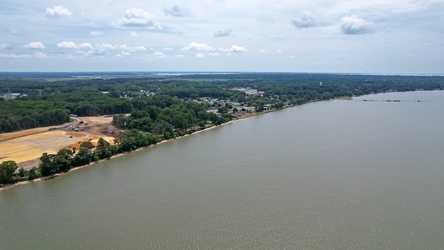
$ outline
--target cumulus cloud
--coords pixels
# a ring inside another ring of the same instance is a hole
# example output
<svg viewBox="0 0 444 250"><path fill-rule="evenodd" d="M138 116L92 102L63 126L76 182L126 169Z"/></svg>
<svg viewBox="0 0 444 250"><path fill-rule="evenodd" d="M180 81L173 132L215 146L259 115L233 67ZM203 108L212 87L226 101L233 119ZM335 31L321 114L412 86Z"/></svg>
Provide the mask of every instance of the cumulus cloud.
<svg viewBox="0 0 444 250"><path fill-rule="evenodd" d="M40 59L47 58L48 57L46 53L38 52L37 52L33 55L37 58Z"/></svg>
<svg viewBox="0 0 444 250"><path fill-rule="evenodd" d="M129 46L125 44L123 44L119 46L119 49L127 50L131 50L133 49Z"/></svg>
<svg viewBox="0 0 444 250"><path fill-rule="evenodd" d="M231 35L231 30L229 29L225 29L223 30L218 30L218 31L214 33L214 37L226 37Z"/></svg>
<svg viewBox="0 0 444 250"><path fill-rule="evenodd" d="M153 55L154 56L161 58L167 58L167 57L164 53L160 52L154 52Z"/></svg>
<svg viewBox="0 0 444 250"><path fill-rule="evenodd" d="M219 56L219 53L210 53L207 55L212 56Z"/></svg>
<svg viewBox="0 0 444 250"><path fill-rule="evenodd" d="M146 51L147 50L146 47L142 46L136 46L131 48L135 51Z"/></svg>
<svg viewBox="0 0 444 250"><path fill-rule="evenodd" d="M267 50L261 49L257 52L263 54L268 54L272 52L271 50Z"/></svg>
<svg viewBox="0 0 444 250"><path fill-rule="evenodd" d="M195 55L195 57L201 59L205 58L205 55L201 53L199 53Z"/></svg>
<svg viewBox="0 0 444 250"><path fill-rule="evenodd" d="M202 51L213 51L214 49L210 46L207 44L200 44L195 42L193 42L188 45L188 46L182 48L182 50Z"/></svg>
<svg viewBox="0 0 444 250"><path fill-rule="evenodd" d="M78 43L78 48L81 49L91 49L94 47L89 43L80 43L79 45Z"/></svg>
<svg viewBox="0 0 444 250"><path fill-rule="evenodd" d="M162 49L165 51L173 51L174 49L175 48L166 47Z"/></svg>
<svg viewBox="0 0 444 250"><path fill-rule="evenodd" d="M24 54L0 54L0 58L15 59L19 59L30 58L30 55Z"/></svg>
<svg viewBox="0 0 444 250"><path fill-rule="evenodd" d="M316 17L314 14L309 11L303 10L301 11L300 11L298 15L294 17L292 21L291 22L295 28L307 28L311 27L316 26L316 20L315 22Z"/></svg>
<svg viewBox="0 0 444 250"><path fill-rule="evenodd" d="M143 51L147 50L146 47L142 46L134 46L136 47L129 46L125 44L121 44L123 45L118 46L118 48L123 50L126 51L132 52L137 51Z"/></svg>
<svg viewBox="0 0 444 250"><path fill-rule="evenodd" d="M125 50L121 51L121 53L115 55L118 57L122 57L129 56L132 54L127 51L123 51Z"/></svg>
<svg viewBox="0 0 444 250"><path fill-rule="evenodd" d="M340 24L340 28L343 34L363 34L372 33L375 29L375 27L373 23L357 17L356 15L349 15L341 18Z"/></svg>
<svg viewBox="0 0 444 250"><path fill-rule="evenodd" d="M220 48L219 50L221 51L231 53L229 52L240 53L247 52L249 51L245 48L237 45L234 45L230 48L226 49Z"/></svg>
<svg viewBox="0 0 444 250"><path fill-rule="evenodd" d="M134 32L130 32L130 35L133 37L138 37L138 33L133 31Z"/></svg>
<svg viewBox="0 0 444 250"><path fill-rule="evenodd" d="M66 8L65 8L62 6L56 6L52 8L46 8L45 14L44 14L46 17L53 18L68 17L72 15L72 12Z"/></svg>
<svg viewBox="0 0 444 250"><path fill-rule="evenodd" d="M107 43L103 43L99 45L100 48L106 50L113 50L117 48L117 46Z"/></svg>
<svg viewBox="0 0 444 250"><path fill-rule="evenodd" d="M150 27L159 29L163 28L159 22L155 21L155 17L151 14L139 8L131 8L126 10L124 16L117 20L117 21L113 24L117 26L132 27Z"/></svg>
<svg viewBox="0 0 444 250"><path fill-rule="evenodd" d="M78 48L77 44L73 42L68 41L64 41L57 44L58 49L59 48L69 48L74 49Z"/></svg>
<svg viewBox="0 0 444 250"><path fill-rule="evenodd" d="M89 43L80 43L78 44L74 42L70 41L65 41L61 42L56 45L58 48L73 49L93 49L93 46Z"/></svg>
<svg viewBox="0 0 444 250"><path fill-rule="evenodd" d="M103 32L93 31L89 33L93 36L100 36L104 34Z"/></svg>
<svg viewBox="0 0 444 250"><path fill-rule="evenodd" d="M108 54L108 51L105 49L100 48L98 49L89 50L89 51L83 54L86 56L97 56L102 57Z"/></svg>
<svg viewBox="0 0 444 250"><path fill-rule="evenodd" d="M10 45L5 43L0 43L0 50L7 49L11 49Z"/></svg>
<svg viewBox="0 0 444 250"><path fill-rule="evenodd" d="M44 49L47 47L44 44L38 41L34 41L36 42L31 42L23 46L24 48L31 49Z"/></svg>
<svg viewBox="0 0 444 250"><path fill-rule="evenodd" d="M191 16L192 14L192 13L187 7L180 5L176 2L174 5L164 8L164 12L168 17L168 15L176 17L182 17Z"/></svg>

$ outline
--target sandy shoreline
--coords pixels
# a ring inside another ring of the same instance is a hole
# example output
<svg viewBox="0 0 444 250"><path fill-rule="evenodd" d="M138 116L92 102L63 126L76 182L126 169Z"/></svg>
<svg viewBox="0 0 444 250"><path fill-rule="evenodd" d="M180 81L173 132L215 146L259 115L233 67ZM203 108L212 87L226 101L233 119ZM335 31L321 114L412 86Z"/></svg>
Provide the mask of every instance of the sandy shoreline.
<svg viewBox="0 0 444 250"><path fill-rule="evenodd" d="M161 141L156 144L154 144L131 151L114 155L109 158L99 160L99 161L92 162L86 165L85 165L70 169L68 172L63 173L59 173L51 176L43 177L37 179L25 181L18 182L13 184L7 184L0 187L0 191L1 191L18 186L24 185L28 184L47 180L55 178L59 176L68 174L74 171L88 167L97 163L103 162L135 152L150 148L160 144L166 143L178 139L197 134L211 130L217 128L239 121L252 117L271 112L278 110L269 110L259 113L255 113L249 116L241 117L219 125L210 127L205 129L193 132L193 133L171 139Z"/></svg>

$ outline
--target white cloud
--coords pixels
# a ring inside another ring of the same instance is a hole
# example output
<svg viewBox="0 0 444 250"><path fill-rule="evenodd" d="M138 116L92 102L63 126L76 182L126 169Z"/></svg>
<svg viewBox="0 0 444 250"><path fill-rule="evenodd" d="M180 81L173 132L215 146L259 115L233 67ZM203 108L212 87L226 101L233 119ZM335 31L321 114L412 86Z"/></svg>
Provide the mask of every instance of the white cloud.
<svg viewBox="0 0 444 250"><path fill-rule="evenodd" d="M161 52L154 52L153 55L160 58L167 58L167 56Z"/></svg>
<svg viewBox="0 0 444 250"><path fill-rule="evenodd" d="M24 54L0 54L0 58L15 59L19 59L30 58L30 55Z"/></svg>
<svg viewBox="0 0 444 250"><path fill-rule="evenodd" d="M131 50L133 49L129 46L125 44L123 44L119 46L120 49L127 50Z"/></svg>
<svg viewBox="0 0 444 250"><path fill-rule="evenodd" d="M212 56L219 56L219 53L210 53L207 55Z"/></svg>
<svg viewBox="0 0 444 250"><path fill-rule="evenodd" d="M133 47L131 48L135 51L146 51L147 50L146 47L142 46L135 46L137 47Z"/></svg>
<svg viewBox="0 0 444 250"><path fill-rule="evenodd" d="M184 55L180 54L175 56L178 58L182 58L186 56Z"/></svg>
<svg viewBox="0 0 444 250"><path fill-rule="evenodd" d="M164 8L164 12L168 17L168 15L176 17L182 17L191 16L192 14L192 13L187 7L180 5L176 2L174 5Z"/></svg>
<svg viewBox="0 0 444 250"><path fill-rule="evenodd" d="M231 30L229 29L225 29L223 30L218 30L218 31L214 33L214 37L226 37L231 35Z"/></svg>
<svg viewBox="0 0 444 250"><path fill-rule="evenodd" d="M93 49L93 46L89 43L81 43L77 45L79 46L78 47L81 49Z"/></svg>
<svg viewBox="0 0 444 250"><path fill-rule="evenodd" d="M104 34L103 32L93 31L89 33L93 36L100 36Z"/></svg>
<svg viewBox="0 0 444 250"><path fill-rule="evenodd" d="M182 50L202 51L213 51L214 49L210 46L207 44L200 44L195 42L191 42L187 47L183 47Z"/></svg>
<svg viewBox="0 0 444 250"><path fill-rule="evenodd" d="M38 52L37 51L34 55L35 57L40 59L47 58L48 57L46 53Z"/></svg>
<svg viewBox="0 0 444 250"><path fill-rule="evenodd" d="M277 50L277 51L275 52L279 54L283 52L281 50Z"/></svg>
<svg viewBox="0 0 444 250"><path fill-rule="evenodd" d="M356 15L349 15L341 18L340 24L340 28L343 34L361 34L372 33L375 29L375 27L373 23L357 17Z"/></svg>
<svg viewBox="0 0 444 250"><path fill-rule="evenodd" d="M138 37L139 36L138 33L133 31L134 32L130 32L130 35L133 37Z"/></svg>
<svg viewBox="0 0 444 250"><path fill-rule="evenodd" d="M301 11L300 11L298 15L294 17L292 21L291 22L295 28L307 28L312 27L316 25L316 20L315 22L316 17L314 14L309 11L303 10Z"/></svg>
<svg viewBox="0 0 444 250"><path fill-rule="evenodd" d="M106 50L113 50L117 48L117 46L107 43L103 43L99 45L100 48Z"/></svg>
<svg viewBox="0 0 444 250"><path fill-rule="evenodd" d="M201 53L199 53L195 55L195 59L196 58L202 59L205 58L205 55Z"/></svg>
<svg viewBox="0 0 444 250"><path fill-rule="evenodd" d="M144 46L140 46L132 47L125 44L123 44L119 46L118 45L119 49L120 49L131 52L136 51L143 51L147 50Z"/></svg>
<svg viewBox="0 0 444 250"><path fill-rule="evenodd" d="M69 48L74 49L78 48L77 44L73 42L68 41L64 41L59 43L56 45L58 48Z"/></svg>
<svg viewBox="0 0 444 250"><path fill-rule="evenodd" d="M294 58L296 56L292 55L288 55L288 58Z"/></svg>
<svg viewBox="0 0 444 250"><path fill-rule="evenodd" d="M86 56L97 56L102 57L106 55L108 55L108 51L105 49L92 49L94 50L90 50L87 52L83 54Z"/></svg>
<svg viewBox="0 0 444 250"><path fill-rule="evenodd" d="M272 52L271 50L266 50L262 49L257 52L263 54L268 54Z"/></svg>
<svg viewBox="0 0 444 250"><path fill-rule="evenodd" d="M36 42L31 42L23 46L24 48L31 49L44 49L47 47L44 44L39 41L34 41Z"/></svg>
<svg viewBox="0 0 444 250"><path fill-rule="evenodd" d="M225 49L221 48L218 50L225 52L229 52L240 53L247 52L249 51L245 48L237 45L233 45L231 48Z"/></svg>
<svg viewBox="0 0 444 250"><path fill-rule="evenodd" d="M56 45L58 48L73 49L93 49L93 46L89 43L84 43L76 44L75 42L69 41L65 41L61 42Z"/></svg>
<svg viewBox="0 0 444 250"><path fill-rule="evenodd" d="M68 17L72 15L72 12L66 8L65 8L61 6L56 6L52 8L46 8L45 14L44 15L50 18Z"/></svg>
<svg viewBox="0 0 444 250"><path fill-rule="evenodd" d="M4 43L0 43L0 50L7 49L11 49L11 46L8 44Z"/></svg>
<svg viewBox="0 0 444 250"><path fill-rule="evenodd" d="M115 55L118 57L122 57L129 56L132 54L128 52L123 50L122 52L121 50L121 53Z"/></svg>
<svg viewBox="0 0 444 250"><path fill-rule="evenodd" d="M156 21L155 22L155 18L151 13L145 12L143 9L137 8L126 9L124 16L119 19L114 23L116 26L137 27L151 27L159 29L163 29L160 23Z"/></svg>
<svg viewBox="0 0 444 250"><path fill-rule="evenodd" d="M175 49L173 48L166 47L162 49L165 51L172 51Z"/></svg>

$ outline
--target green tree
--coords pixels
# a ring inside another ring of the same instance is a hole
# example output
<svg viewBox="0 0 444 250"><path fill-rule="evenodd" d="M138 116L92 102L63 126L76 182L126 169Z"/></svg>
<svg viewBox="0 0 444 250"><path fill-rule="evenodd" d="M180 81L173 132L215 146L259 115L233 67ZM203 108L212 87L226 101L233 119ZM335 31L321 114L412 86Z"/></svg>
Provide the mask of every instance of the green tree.
<svg viewBox="0 0 444 250"><path fill-rule="evenodd" d="M53 164L56 165L59 170L63 172L66 172L70 170L72 166L72 159L73 153L71 150L67 149L60 149L56 155L53 160Z"/></svg>
<svg viewBox="0 0 444 250"><path fill-rule="evenodd" d="M87 165L93 161L94 156L89 149L84 147L80 147L78 153L74 156L73 161L74 165L77 166Z"/></svg>
<svg viewBox="0 0 444 250"><path fill-rule="evenodd" d="M42 177L41 176L41 175L37 168L35 167L33 167L33 168L29 170L29 175L28 179L30 180L34 180L34 179Z"/></svg>
<svg viewBox="0 0 444 250"><path fill-rule="evenodd" d="M95 150L95 154L101 159L107 158L111 157L113 153L112 148L109 142L108 142L102 138L101 137L98 141L98 144Z"/></svg>
<svg viewBox="0 0 444 250"><path fill-rule="evenodd" d="M40 161L39 168L42 176L50 176L60 172L60 170L58 167L53 161L56 155L52 154L43 153L41 157L40 156Z"/></svg>
<svg viewBox="0 0 444 250"><path fill-rule="evenodd" d="M14 182L13 181L13 176L18 167L15 161L5 161L0 164L0 184L5 184Z"/></svg>
<svg viewBox="0 0 444 250"><path fill-rule="evenodd" d="M80 145L80 147L84 147L85 148L90 149L94 148L94 145L89 141L84 141L86 142L82 142Z"/></svg>

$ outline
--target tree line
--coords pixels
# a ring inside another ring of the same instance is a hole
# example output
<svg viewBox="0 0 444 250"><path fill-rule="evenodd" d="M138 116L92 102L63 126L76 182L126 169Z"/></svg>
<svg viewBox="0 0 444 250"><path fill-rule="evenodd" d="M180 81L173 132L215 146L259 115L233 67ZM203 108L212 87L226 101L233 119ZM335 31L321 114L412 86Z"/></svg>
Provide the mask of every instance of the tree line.
<svg viewBox="0 0 444 250"><path fill-rule="evenodd" d="M389 76L322 74L263 73L224 74L204 75L158 76L148 75L134 78L134 74L130 74L126 77L105 79L99 78L90 78L86 79L74 77L67 73L47 74L41 73L19 74L5 73L0 75L0 92L5 94L9 91L22 93L27 95L14 100L5 100L0 97L0 133L9 132L36 127L57 125L69 121L69 114L75 114L79 116L89 116L119 114L127 114L137 110L143 110L151 102L159 102L152 99L147 93L159 95L161 99L167 96L187 100L203 97L209 97L246 103L260 111L264 104L269 104L277 108L287 105L297 105L316 100L325 100L345 96L355 96L392 91L432 90L444 88L444 77L436 76ZM264 92L264 96L248 96L241 92L229 89L237 87L250 87ZM52 80L52 78L64 77L64 80ZM188 119L186 123L194 123L192 119ZM159 108L165 108L163 103Z"/></svg>

